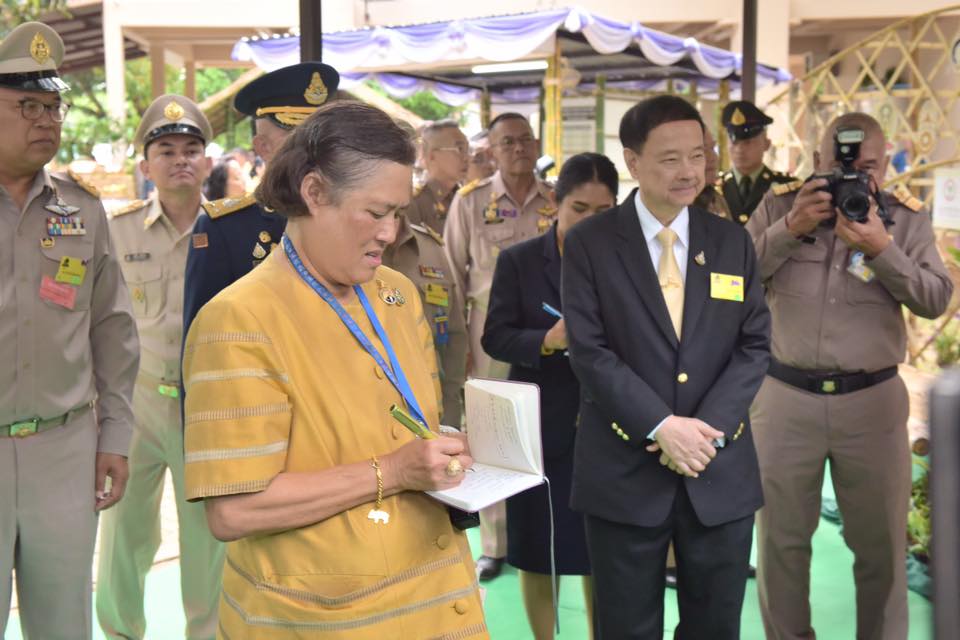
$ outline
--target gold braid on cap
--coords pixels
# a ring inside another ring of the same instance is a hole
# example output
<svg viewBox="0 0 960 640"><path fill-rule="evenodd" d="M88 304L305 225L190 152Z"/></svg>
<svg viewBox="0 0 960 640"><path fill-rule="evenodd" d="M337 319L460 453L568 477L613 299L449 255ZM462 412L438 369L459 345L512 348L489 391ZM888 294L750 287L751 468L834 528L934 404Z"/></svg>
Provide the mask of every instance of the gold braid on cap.
<svg viewBox="0 0 960 640"><path fill-rule="evenodd" d="M256 117L260 117L264 115L272 115L280 122L289 126L297 126L306 120L310 115L316 111L316 107L303 107L282 106L278 107L270 107L258 108L256 112Z"/></svg>

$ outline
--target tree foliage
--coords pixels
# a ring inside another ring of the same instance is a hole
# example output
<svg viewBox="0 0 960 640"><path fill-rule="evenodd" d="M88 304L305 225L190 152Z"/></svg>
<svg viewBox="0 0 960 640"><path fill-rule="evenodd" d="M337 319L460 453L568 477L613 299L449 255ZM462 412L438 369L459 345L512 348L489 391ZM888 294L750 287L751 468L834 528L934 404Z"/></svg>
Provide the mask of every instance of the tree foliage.
<svg viewBox="0 0 960 640"><path fill-rule="evenodd" d="M408 110L426 120L432 121L450 119L462 123L463 118L462 109L448 105L440 101L431 91L420 91L405 99L395 99L375 80L369 80L365 83L377 92L390 98Z"/></svg>
<svg viewBox="0 0 960 640"><path fill-rule="evenodd" d="M53 12L58 12L68 15L67 6L67 0L0 0L0 38L5 37L8 32L23 22L37 20L41 17Z"/></svg>

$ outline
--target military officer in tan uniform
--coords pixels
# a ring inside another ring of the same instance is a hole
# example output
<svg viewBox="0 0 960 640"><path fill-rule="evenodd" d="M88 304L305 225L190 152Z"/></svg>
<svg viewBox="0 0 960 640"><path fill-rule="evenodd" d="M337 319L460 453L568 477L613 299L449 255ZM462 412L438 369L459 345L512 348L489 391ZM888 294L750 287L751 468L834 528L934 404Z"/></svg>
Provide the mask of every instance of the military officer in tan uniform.
<svg viewBox="0 0 960 640"><path fill-rule="evenodd" d="M405 211L405 216L411 223L425 225L442 235L449 208L457 189L467 174L469 163L469 147L466 137L455 122L447 120L428 124L421 133L421 156L425 171L423 183L416 187L410 204Z"/></svg>
<svg viewBox="0 0 960 640"><path fill-rule="evenodd" d="M444 249L443 237L429 226L410 222L405 216L401 216L395 241L384 251L383 264L403 273L417 288L423 303L424 316L433 334L433 342L437 353L442 403L441 423L460 429L463 410L462 391L466 376L467 339L465 325L463 298L455 283L453 271L450 267Z"/></svg>
<svg viewBox="0 0 960 640"><path fill-rule="evenodd" d="M466 296L469 345L468 376L506 378L510 366L493 360L482 349L481 342L494 268L499 251L545 232L554 222L556 211L549 198L550 187L537 179L534 170L539 145L526 118L520 114L510 112L499 115L491 122L489 133L491 150L499 168L491 178L467 184L459 190L452 203L444 234L445 246L458 289ZM506 551L505 509L502 502L481 512L481 536L483 556L478 560L481 580L491 578L499 574Z"/></svg>
<svg viewBox="0 0 960 640"><path fill-rule="evenodd" d="M184 275L192 228L201 210L201 189L212 162L205 155L205 146L212 136L210 124L195 103L179 94L157 97L144 114L135 136L135 147L144 150L140 168L158 187L152 199L134 202L112 215L110 227L130 294L141 339L140 369L134 392L134 412L138 427L133 439L130 454L131 477L128 486L128 500L105 516L101 536L96 604L99 621L108 638L144 638L146 627L143 583L160 543L160 505L166 469L171 471L178 509L182 601L187 622L186 639L211 639L215 637L224 548L209 532L202 504L185 502L183 444L179 397Z"/></svg>
<svg viewBox="0 0 960 640"><path fill-rule="evenodd" d="M825 460L829 459L831 475L844 522L843 537L855 555L854 574L857 590L857 638L883 640L906 639L908 630L905 570L905 535L910 488L910 457L907 432L908 394L896 368L905 357L906 339L903 306L919 316L933 319L945 311L954 288L936 248L930 217L908 192L881 193L891 225L884 225L874 197L866 223L856 223L839 214L823 178L774 187L746 226L756 243L760 271L772 317L772 363L751 412L766 503L757 516L758 590L767 638L777 640L814 638L809 605L810 540L819 520ZM839 117L828 129L814 162L821 173L840 165L834 155L834 135L838 128L865 136L858 151L850 149L854 167L880 183L887 167L884 136L878 123L867 114L853 113Z"/></svg>
<svg viewBox="0 0 960 640"><path fill-rule="evenodd" d="M735 101L727 104L721 113L721 121L728 134L732 168L721 176L719 190L734 221L745 225L771 185L789 183L796 179L792 176L769 169L764 163L764 155L771 145L765 128L774 121L750 101Z"/></svg>
<svg viewBox="0 0 960 640"><path fill-rule="evenodd" d="M92 637L91 570L98 513L122 498L128 474L126 458L134 422L130 405L140 349L128 294L109 234L106 217L96 190L73 175L49 174L44 167L59 149L62 122L69 108L60 95L69 88L56 74L65 50L60 36L46 25L30 21L15 28L0 45L0 244L0 430L0 637L4 636L11 598L11 574L15 570L22 635L43 640L82 640Z"/></svg>

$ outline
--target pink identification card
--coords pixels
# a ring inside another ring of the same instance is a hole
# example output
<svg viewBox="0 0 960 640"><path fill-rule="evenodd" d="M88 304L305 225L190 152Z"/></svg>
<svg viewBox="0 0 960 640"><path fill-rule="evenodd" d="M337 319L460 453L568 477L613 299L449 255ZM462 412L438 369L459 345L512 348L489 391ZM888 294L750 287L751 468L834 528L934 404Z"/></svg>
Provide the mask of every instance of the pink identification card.
<svg viewBox="0 0 960 640"><path fill-rule="evenodd" d="M39 293L41 299L46 300L52 303L70 310L74 309L76 301L77 289L73 286L56 282L54 279L48 276L43 276Z"/></svg>

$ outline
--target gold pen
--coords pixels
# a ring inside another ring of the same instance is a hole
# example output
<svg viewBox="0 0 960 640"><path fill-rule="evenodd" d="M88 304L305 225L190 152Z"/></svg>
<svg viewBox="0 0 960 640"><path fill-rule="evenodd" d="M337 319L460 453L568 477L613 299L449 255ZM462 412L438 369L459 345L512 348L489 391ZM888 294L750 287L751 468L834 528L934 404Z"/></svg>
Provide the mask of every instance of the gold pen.
<svg viewBox="0 0 960 640"><path fill-rule="evenodd" d="M418 422L400 407L394 403L390 408L389 411L392 416L415 435L423 439L433 439L437 437L432 431Z"/></svg>

